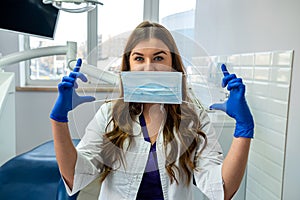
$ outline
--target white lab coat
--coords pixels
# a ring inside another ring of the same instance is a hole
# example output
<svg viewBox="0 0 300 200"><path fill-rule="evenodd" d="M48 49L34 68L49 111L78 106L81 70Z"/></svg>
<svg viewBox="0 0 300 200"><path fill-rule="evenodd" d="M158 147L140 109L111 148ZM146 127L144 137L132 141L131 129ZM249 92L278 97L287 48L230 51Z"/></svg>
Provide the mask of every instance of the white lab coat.
<svg viewBox="0 0 300 200"><path fill-rule="evenodd" d="M151 145L150 143L145 141L138 118L133 126L134 134L133 141L129 147L127 141L125 141L124 149L125 153L126 166L121 165L117 170L110 173L102 183L98 200L135 200L143 175ZM101 150L102 137L105 132L105 128L112 116L112 103L105 103L100 108L92 120L86 128L86 132L77 147L77 158L74 177L73 188L71 189L65 184L69 195L74 194L85 187L91 182L97 178L102 169L103 159L98 155ZM200 156L195 156L202 148L202 143L198 145L193 157L195 165L194 175L197 186L209 199L219 200L224 199L224 195L221 172L223 156L221 148L216 137L215 132L205 111L197 110L202 126L202 130L207 136L207 145ZM188 187L181 181L177 186L176 182L171 183L165 168L165 154L164 150L162 129L160 129L156 142L156 146L158 165L163 193L165 200L193 200L192 181Z"/></svg>

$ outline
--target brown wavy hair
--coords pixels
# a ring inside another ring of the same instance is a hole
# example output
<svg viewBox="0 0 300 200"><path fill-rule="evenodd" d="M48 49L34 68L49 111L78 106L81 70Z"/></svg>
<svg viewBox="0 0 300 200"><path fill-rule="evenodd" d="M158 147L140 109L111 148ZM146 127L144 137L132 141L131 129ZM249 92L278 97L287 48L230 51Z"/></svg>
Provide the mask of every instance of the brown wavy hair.
<svg viewBox="0 0 300 200"><path fill-rule="evenodd" d="M175 180L178 185L178 180L184 180L187 185L190 183L192 176L192 172L194 168L194 163L191 157L199 142L204 142L206 145L206 135L201 131L200 127L201 127L199 119L192 106L186 102L191 102L191 99L187 95L185 71L182 60L174 40L170 32L163 26L157 23L153 23L146 21L144 21L136 27L129 38L123 53L121 71L130 71L129 57L133 48L140 42L152 38L160 39L170 50L172 58L172 68L176 71L183 73L183 103L179 105L175 104L165 104L164 108L167 114L165 125L163 129L164 146L166 154L166 161L165 166L172 184ZM101 174L100 180L103 181L112 170L112 166L117 162L120 164L124 164L123 143L128 138L130 146L133 136L133 132L132 128L133 122L142 111L142 103L130 103L119 100L115 102L113 108L113 115L111 120L108 125L112 123L113 129L107 132L104 136L103 150L101 154L104 161L104 169ZM176 162L179 154L179 166L176 166L175 162ZM181 143L181 148L179 149L178 141ZM175 133L177 137L179 141L175 140ZM122 89L121 91L121 96L123 96ZM179 177L175 176L178 172ZM170 148L166 148L169 144Z"/></svg>

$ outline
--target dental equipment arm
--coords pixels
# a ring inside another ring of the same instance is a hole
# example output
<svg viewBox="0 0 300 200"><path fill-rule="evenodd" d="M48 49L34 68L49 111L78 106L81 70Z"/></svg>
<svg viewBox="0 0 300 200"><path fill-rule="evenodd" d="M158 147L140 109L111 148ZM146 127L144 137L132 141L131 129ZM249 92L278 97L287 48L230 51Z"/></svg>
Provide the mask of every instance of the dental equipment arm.
<svg viewBox="0 0 300 200"><path fill-rule="evenodd" d="M71 70L73 70L75 65L76 65L77 49L77 43L75 42L68 41L66 45L64 46L57 46L45 47L34 49L17 52L10 54L7 55L0 58L0 69L8 65L32 59L46 56L61 55L66 55L67 65ZM105 82L112 84L116 84L119 79L118 75L105 71L92 65L82 63L81 70L82 73L84 73L93 78L99 79Z"/></svg>
<svg viewBox="0 0 300 200"><path fill-rule="evenodd" d="M35 49L27 50L10 54L0 58L0 69L7 65L8 65L12 64L31 59L36 58L47 56L60 55L66 55L67 57L67 65L69 65L71 61L76 61L77 47L77 43L68 41L66 46L60 46L44 47Z"/></svg>

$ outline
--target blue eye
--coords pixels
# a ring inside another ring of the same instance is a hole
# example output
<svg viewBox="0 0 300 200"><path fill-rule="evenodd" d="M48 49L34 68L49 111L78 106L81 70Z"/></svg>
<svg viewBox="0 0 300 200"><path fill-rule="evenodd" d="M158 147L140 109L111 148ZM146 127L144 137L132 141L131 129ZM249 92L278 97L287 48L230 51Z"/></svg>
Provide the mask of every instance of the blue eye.
<svg viewBox="0 0 300 200"><path fill-rule="evenodd" d="M164 58L160 56L158 56L153 59L156 61L160 61L164 60Z"/></svg>
<svg viewBox="0 0 300 200"><path fill-rule="evenodd" d="M138 61L142 61L145 60L141 57L135 57L134 61L135 60Z"/></svg>

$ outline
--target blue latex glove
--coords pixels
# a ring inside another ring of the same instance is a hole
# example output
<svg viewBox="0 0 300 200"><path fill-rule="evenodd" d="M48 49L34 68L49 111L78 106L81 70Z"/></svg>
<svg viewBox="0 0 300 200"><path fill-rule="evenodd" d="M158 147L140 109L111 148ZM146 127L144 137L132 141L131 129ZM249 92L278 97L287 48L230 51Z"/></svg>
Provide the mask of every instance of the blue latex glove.
<svg viewBox="0 0 300 200"><path fill-rule="evenodd" d="M78 59L76 65L76 66L72 72L67 76L63 77L62 82L58 84L58 90L59 94L55 104L50 114L50 118L56 121L61 122L68 122L68 112L70 111L79 105L86 102L90 102L95 100L95 98L91 96L78 96L78 95L75 90L78 86L76 82L77 77L78 78L80 79L84 82L88 82L86 77L83 73L79 72L82 61L81 59Z"/></svg>
<svg viewBox="0 0 300 200"><path fill-rule="evenodd" d="M238 137L253 138L254 130L254 123L252 115L246 101L245 94L245 86L243 83L241 78L237 78L235 74L231 74L228 72L225 64L221 64L221 68L224 76L222 82L222 86L223 88L227 86L227 90L229 90L230 94L228 100L223 103L217 103L210 106L210 110L220 110L226 112L228 115L236 120L236 126L235 130L234 137Z"/></svg>

